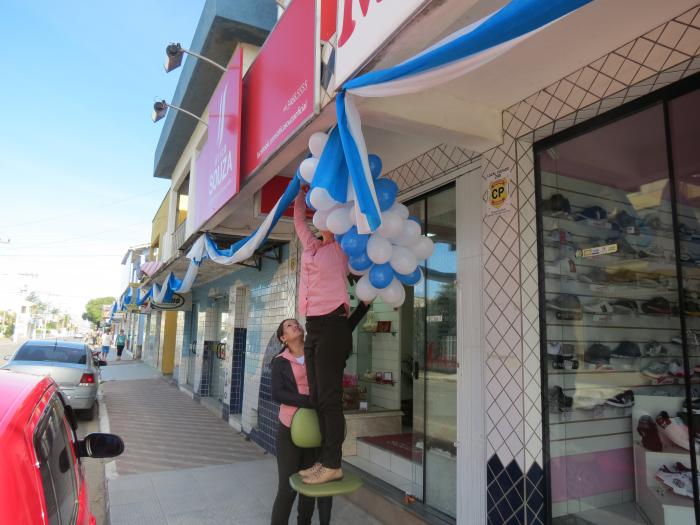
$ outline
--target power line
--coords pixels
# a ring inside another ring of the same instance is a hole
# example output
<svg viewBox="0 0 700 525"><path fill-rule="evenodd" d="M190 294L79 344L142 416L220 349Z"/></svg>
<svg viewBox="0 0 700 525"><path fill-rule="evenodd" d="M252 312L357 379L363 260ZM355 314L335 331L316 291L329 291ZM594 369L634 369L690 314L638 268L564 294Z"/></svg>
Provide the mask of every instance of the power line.
<svg viewBox="0 0 700 525"><path fill-rule="evenodd" d="M0 257L41 257L47 259L56 257L77 258L100 257L121 257L125 254L122 253L118 254L86 254L82 255L64 254L48 254L44 253L28 254L4 254L0 253Z"/></svg>

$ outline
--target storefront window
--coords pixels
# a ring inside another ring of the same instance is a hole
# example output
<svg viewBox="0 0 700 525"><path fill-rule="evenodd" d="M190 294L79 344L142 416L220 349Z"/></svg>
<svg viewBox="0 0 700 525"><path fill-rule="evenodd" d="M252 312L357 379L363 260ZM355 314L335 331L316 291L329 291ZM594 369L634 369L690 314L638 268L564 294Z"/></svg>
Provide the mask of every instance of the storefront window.
<svg viewBox="0 0 700 525"><path fill-rule="evenodd" d="M692 412L687 401L698 396L696 366L700 361L694 330L700 330L700 303L694 299L700 288L700 275L696 271L694 232L700 232L700 216L693 206L700 194L693 185L691 173L697 174L698 147L682 154L690 179L677 178L675 191L670 163L667 137L665 105L660 103L566 140L536 146L538 194L542 360L545 371L545 428L550 506L553 523L640 524L695 524L692 450L695 444L687 425ZM696 121L680 123L679 140L685 143L700 136ZM697 96L694 107L679 111L688 117L698 114ZM676 228L681 237L678 244L674 235ZM679 280L679 258L683 271Z"/></svg>

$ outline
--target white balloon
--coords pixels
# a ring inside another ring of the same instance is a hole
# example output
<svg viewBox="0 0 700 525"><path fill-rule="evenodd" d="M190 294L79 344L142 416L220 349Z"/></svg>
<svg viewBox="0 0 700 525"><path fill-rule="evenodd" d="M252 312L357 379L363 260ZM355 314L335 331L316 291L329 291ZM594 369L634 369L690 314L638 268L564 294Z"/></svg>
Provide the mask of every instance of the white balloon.
<svg viewBox="0 0 700 525"><path fill-rule="evenodd" d="M403 229L403 221L399 215L387 211L381 214L382 219L382 223L376 232L383 237L390 239L399 235Z"/></svg>
<svg viewBox="0 0 700 525"><path fill-rule="evenodd" d="M301 176L307 183L311 184L315 174L316 169L318 165L319 159L311 157L303 160L299 167L299 171Z"/></svg>
<svg viewBox="0 0 700 525"><path fill-rule="evenodd" d="M366 274L370 272L371 266L368 268L364 270L358 270L354 268L349 264L348 265L349 272L355 275L361 276Z"/></svg>
<svg viewBox="0 0 700 525"><path fill-rule="evenodd" d="M309 142L309 148L314 158L319 158L328 140L328 135L322 132L316 132L311 135Z"/></svg>
<svg viewBox="0 0 700 525"><path fill-rule="evenodd" d="M432 254L434 250L434 245L433 241L429 238L425 236L419 236L410 246L411 251L413 252L418 260L424 260L429 258Z"/></svg>
<svg viewBox="0 0 700 525"><path fill-rule="evenodd" d="M396 201L394 204L388 211L397 215L403 220L406 220L410 214L408 208L404 205Z"/></svg>
<svg viewBox="0 0 700 525"><path fill-rule="evenodd" d="M326 222L328 230L335 234L339 234L341 235L347 232L352 226L352 224L349 213L347 208L343 206L332 210L329 214Z"/></svg>
<svg viewBox="0 0 700 525"><path fill-rule="evenodd" d="M359 280L355 286L355 294L359 300L366 302L370 302L375 299L379 291L370 283L368 275L363 275Z"/></svg>
<svg viewBox="0 0 700 525"><path fill-rule="evenodd" d="M412 220L406 219L403 223L402 232L396 237L392 239L393 243L399 245L403 246L407 246L415 242L418 237L421 233L421 226Z"/></svg>
<svg viewBox="0 0 700 525"><path fill-rule="evenodd" d="M392 251L392 255L390 261L391 266L397 273L406 275L411 273L416 269L417 261L415 254L408 248L401 246L395 246Z"/></svg>
<svg viewBox="0 0 700 525"><path fill-rule="evenodd" d="M405 297L405 291L403 286L395 277L388 286L378 292L380 298L386 303L393 307L397 307L404 303Z"/></svg>
<svg viewBox="0 0 700 525"><path fill-rule="evenodd" d="M317 210L314 214L312 221L314 226L319 230L326 230L328 229L327 225L327 221L329 213L328 211Z"/></svg>
<svg viewBox="0 0 700 525"><path fill-rule="evenodd" d="M340 204L331 197L327 190L320 188L312 188L310 195L310 201L313 207L318 210L329 211L334 207Z"/></svg>
<svg viewBox="0 0 700 525"><path fill-rule="evenodd" d="M375 233L370 236L367 245L367 254L370 260L376 264L383 264L387 262L391 259L392 251L392 245L390 241L383 237Z"/></svg>

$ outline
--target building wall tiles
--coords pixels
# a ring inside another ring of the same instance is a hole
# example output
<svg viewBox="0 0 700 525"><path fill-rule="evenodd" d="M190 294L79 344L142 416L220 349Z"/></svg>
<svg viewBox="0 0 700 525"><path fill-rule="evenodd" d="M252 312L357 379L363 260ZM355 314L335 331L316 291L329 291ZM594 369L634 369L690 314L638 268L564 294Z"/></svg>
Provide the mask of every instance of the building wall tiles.
<svg viewBox="0 0 700 525"><path fill-rule="evenodd" d="M540 367L539 311L533 142L565 129L699 71L700 23L699 7L694 8L570 74L504 111L503 116L504 140L501 146L482 155L484 174L498 168L509 167L516 180L517 214L506 218L484 218L484 249L488 254L484 263L485 338L487 355L487 431L489 462L488 523L543 523L545 519L543 461ZM522 497L521 505L515 505L516 498L503 493L496 479L514 462L525 475L518 478L524 490L513 493ZM516 282L515 292L509 282Z"/></svg>

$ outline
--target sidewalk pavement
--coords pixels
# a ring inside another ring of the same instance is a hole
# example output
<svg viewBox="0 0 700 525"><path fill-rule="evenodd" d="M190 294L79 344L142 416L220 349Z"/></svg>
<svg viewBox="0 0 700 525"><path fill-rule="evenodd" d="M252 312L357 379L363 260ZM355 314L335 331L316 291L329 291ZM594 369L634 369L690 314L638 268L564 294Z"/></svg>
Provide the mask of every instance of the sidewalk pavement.
<svg viewBox="0 0 700 525"><path fill-rule="evenodd" d="M110 431L124 438L126 448L122 456L116 458L108 484L110 525L236 524L241 525L269 524L277 483L276 460L254 444L248 441L225 422L165 380L157 371L142 362L121 360L102 369L104 401L101 419L108 419ZM334 503L332 523L341 525L362 524L373 525L380 523L345 498L336 497ZM292 510L290 522L296 522L296 509Z"/></svg>

